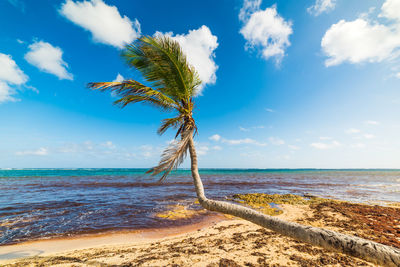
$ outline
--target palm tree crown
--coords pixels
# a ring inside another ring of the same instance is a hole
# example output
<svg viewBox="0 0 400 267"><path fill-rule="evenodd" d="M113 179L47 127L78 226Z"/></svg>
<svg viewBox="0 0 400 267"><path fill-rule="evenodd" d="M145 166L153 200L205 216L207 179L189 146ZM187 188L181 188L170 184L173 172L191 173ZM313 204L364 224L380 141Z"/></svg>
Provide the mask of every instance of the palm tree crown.
<svg viewBox="0 0 400 267"><path fill-rule="evenodd" d="M126 46L122 53L123 58L129 66L138 69L149 84L149 87L135 80L125 80L121 82L105 82L89 83L88 87L102 91L111 90L119 98L113 103L124 108L128 104L141 102L146 103L168 112L173 112L175 116L163 120L158 130L160 135L171 127L177 129L175 140L162 154L159 165L149 170L148 173L155 175L163 173L160 180L165 179L170 172L181 164L187 154L189 138L198 130L192 115L194 106L193 98L196 94L201 82L200 78L195 70L189 63L179 44L170 37L160 35L155 37L145 36L138 39L132 44Z"/></svg>

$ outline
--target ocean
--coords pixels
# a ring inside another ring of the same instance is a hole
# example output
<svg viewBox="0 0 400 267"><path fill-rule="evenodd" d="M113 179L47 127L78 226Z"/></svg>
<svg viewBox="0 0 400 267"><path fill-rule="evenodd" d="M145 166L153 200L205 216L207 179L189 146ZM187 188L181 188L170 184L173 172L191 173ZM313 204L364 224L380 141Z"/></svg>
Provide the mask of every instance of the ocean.
<svg viewBox="0 0 400 267"><path fill-rule="evenodd" d="M163 183L158 183L158 179L145 174L146 169L2 169L0 173L0 244L2 245L37 239L114 231L166 227L197 222L211 214L207 213L189 219L173 221L155 216L156 213L167 210L170 205L180 204L196 209L194 202L196 197L192 182L190 170L175 170ZM253 169L201 169L200 173L204 183L206 195L210 198L223 200L237 193L289 193L302 195L306 193L313 195L358 202L378 202L393 201L400 202L400 170L374 170L370 169L338 170L298 169L273 169L269 170Z"/></svg>

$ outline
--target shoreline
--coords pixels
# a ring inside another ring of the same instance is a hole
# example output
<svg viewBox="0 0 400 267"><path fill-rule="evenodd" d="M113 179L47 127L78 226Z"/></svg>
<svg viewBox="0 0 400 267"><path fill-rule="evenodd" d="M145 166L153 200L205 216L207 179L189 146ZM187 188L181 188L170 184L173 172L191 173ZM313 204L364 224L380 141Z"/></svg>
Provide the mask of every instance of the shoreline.
<svg viewBox="0 0 400 267"><path fill-rule="evenodd" d="M0 265L27 257L40 256L46 256L54 253L67 252L72 250L81 249L94 248L109 245L122 245L131 243L135 243L139 244L143 242L148 242L152 240L161 240L165 238L178 236L197 231L215 224L222 221L229 219L223 215L217 214L212 214L203 217L201 221L194 223L177 226L157 228L147 228L131 230L120 230L107 232L103 232L91 234L82 234L70 236L53 237L42 239L37 239L25 241L18 243L0 245Z"/></svg>
<svg viewBox="0 0 400 267"><path fill-rule="evenodd" d="M9 246L0 246L0 264L10 267L28 266L86 266L90 265L103 266L113 265L132 266L206 266L210 267L225 266L339 266L376 266L368 262L339 253L312 246L281 235L241 219L217 214L199 223L169 228L146 229L141 231L133 231L99 234L86 236L35 241L31 241ZM362 204L319 198L305 198L293 195L246 194L237 196L245 203L265 213L273 215L285 220L332 230L372 240L387 245L400 248L400 206L396 204L392 207ZM279 204L279 208L269 205L271 202ZM181 215L181 209L177 209L177 214Z"/></svg>

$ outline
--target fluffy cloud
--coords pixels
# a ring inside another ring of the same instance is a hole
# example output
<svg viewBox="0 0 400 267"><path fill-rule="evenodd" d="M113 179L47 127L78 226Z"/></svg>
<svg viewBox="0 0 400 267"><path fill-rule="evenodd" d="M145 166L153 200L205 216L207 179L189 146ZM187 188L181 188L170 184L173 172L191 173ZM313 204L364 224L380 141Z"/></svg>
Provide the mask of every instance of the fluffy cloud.
<svg viewBox="0 0 400 267"><path fill-rule="evenodd" d="M152 145L143 145L139 148L140 152L141 156L142 156L147 159L148 158L152 157L153 156L154 156L157 151L155 149Z"/></svg>
<svg viewBox="0 0 400 267"><path fill-rule="evenodd" d="M36 150L30 151L31 150L24 151L20 151L15 153L16 155L21 156L28 155L32 155L43 156L48 155L48 150L49 149L41 147L43 148L40 148Z"/></svg>
<svg viewBox="0 0 400 267"><path fill-rule="evenodd" d="M275 110L268 108L264 109L268 112L273 113L275 112Z"/></svg>
<svg viewBox="0 0 400 267"><path fill-rule="evenodd" d="M222 142L225 143L232 145L249 144L251 144L259 146L264 146L267 144L258 142L255 140L250 138L238 139L224 139L223 137Z"/></svg>
<svg viewBox="0 0 400 267"><path fill-rule="evenodd" d="M316 0L315 4L309 7L307 10L309 13L315 16L317 16L325 12L328 12L334 9L336 4L336 0Z"/></svg>
<svg viewBox="0 0 400 267"><path fill-rule="evenodd" d="M400 1L396 0L386 0L381 9L382 11L380 15L378 16L383 17L395 20L400 21Z"/></svg>
<svg viewBox="0 0 400 267"><path fill-rule="evenodd" d="M0 53L0 103L9 101L13 101L17 100L13 96L15 93L15 89L11 87L14 85L21 85L25 84L28 80L28 78L15 62L10 55Z"/></svg>
<svg viewBox="0 0 400 267"><path fill-rule="evenodd" d="M277 63L280 63L285 54L285 49L290 45L289 36L293 33L292 28L292 23L287 21L277 13L276 5L261 11L260 7L261 1L257 0L253 1L246 0L239 14L239 19L243 22L243 26L240 31L246 41L246 49L252 49L259 48L261 51L262 57L267 60L274 56Z"/></svg>
<svg viewBox="0 0 400 267"><path fill-rule="evenodd" d="M348 134L352 134L359 133L361 132L359 129L351 128L349 130L348 128L345 132Z"/></svg>
<svg viewBox="0 0 400 267"><path fill-rule="evenodd" d="M8 55L0 53L0 80L7 83L11 84L20 85L24 83L29 79L17 65L10 55Z"/></svg>
<svg viewBox="0 0 400 267"><path fill-rule="evenodd" d="M9 86L8 85L7 83L3 82L0 81L0 103L11 101L16 101L16 99L12 96L15 92L15 90Z"/></svg>
<svg viewBox="0 0 400 267"><path fill-rule="evenodd" d="M215 84L216 80L216 72L218 68L214 60L215 56L214 50L218 47L217 37L213 34L207 26L203 25L199 29L195 30L190 30L188 34L179 34L175 35L171 32L166 33L156 32L155 35L164 35L168 36L177 41L180 45L183 51L186 55L188 61L196 70L200 78L203 82L202 86L199 90L198 94L200 94L205 85L210 84Z"/></svg>
<svg viewBox="0 0 400 267"><path fill-rule="evenodd" d="M86 141L82 143L69 143L57 149L56 148L57 152L64 153L85 153L93 150L95 146L92 141Z"/></svg>
<svg viewBox="0 0 400 267"><path fill-rule="evenodd" d="M218 142L221 138L221 136L217 134L212 135L214 136L209 137L210 140Z"/></svg>
<svg viewBox="0 0 400 267"><path fill-rule="evenodd" d="M238 139L226 139L217 134L214 135L208 138L211 140L217 142L222 141L220 142L232 145L248 144L252 144L260 146L264 146L267 144L258 142L255 140L250 138ZM219 147L215 149L219 151Z"/></svg>
<svg viewBox="0 0 400 267"><path fill-rule="evenodd" d="M335 148L341 146L341 144L340 143L336 141L332 141L331 143L324 143L320 142L312 143L311 146L317 149L321 149L322 150Z"/></svg>
<svg viewBox="0 0 400 267"><path fill-rule="evenodd" d="M140 24L137 19L133 22L126 16L121 16L116 6L110 6L106 4L101 0L96 0L77 2L71 0L67 0L60 8L60 13L65 17L77 25L91 32L94 41L114 46L118 48L123 48L125 44L131 43L132 41L140 36Z"/></svg>
<svg viewBox="0 0 400 267"><path fill-rule="evenodd" d="M198 155L203 156L201 155L206 155L209 150L210 149L206 146L202 145L198 145L197 147L197 151L196 149Z"/></svg>
<svg viewBox="0 0 400 267"><path fill-rule="evenodd" d="M118 73L118 74L114 80L112 81L115 82L121 82L125 79L124 78L121 74Z"/></svg>
<svg viewBox="0 0 400 267"><path fill-rule="evenodd" d="M42 71L52 74L56 76L60 79L66 79L71 80L73 79L73 75L67 71L68 65L62 58L63 52L59 47L55 47L49 43L41 41L39 41L29 45L29 52L25 54L25 59L31 64L38 68Z"/></svg>
<svg viewBox="0 0 400 267"><path fill-rule="evenodd" d="M241 131L248 132L252 130L259 129L263 129L266 127L262 125L258 125L260 126L253 126L249 128L246 128L239 126L239 130Z"/></svg>
<svg viewBox="0 0 400 267"><path fill-rule="evenodd" d="M378 121L368 120L364 122L366 123L364 124L371 125L379 125L379 122Z"/></svg>
<svg viewBox="0 0 400 267"><path fill-rule="evenodd" d="M400 47L400 5L398 0L387 0L383 5L379 16L389 20L390 24L381 24L375 21L362 16L353 21L340 20L338 23L332 25L327 31L322 39L321 44L323 50L328 57L324 64L327 66L332 66L340 64L344 62L348 62L353 64L367 62L380 62L398 57L398 50Z"/></svg>
<svg viewBox="0 0 400 267"><path fill-rule="evenodd" d="M260 10L261 0L244 0L242 8L240 10L239 15L239 19L242 21L248 21L248 20L252 13L253 13Z"/></svg>

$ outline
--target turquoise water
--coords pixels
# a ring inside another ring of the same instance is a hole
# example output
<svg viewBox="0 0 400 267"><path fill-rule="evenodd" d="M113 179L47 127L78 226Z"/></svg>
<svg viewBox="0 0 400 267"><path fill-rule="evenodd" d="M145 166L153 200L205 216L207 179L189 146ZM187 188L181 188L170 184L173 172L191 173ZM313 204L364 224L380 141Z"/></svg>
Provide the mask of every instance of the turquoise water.
<svg viewBox="0 0 400 267"><path fill-rule="evenodd" d="M154 216L155 213L165 210L169 206L177 203L193 207L195 196L191 178L190 170L180 170L173 172L165 182L157 184L157 179L145 174L146 169L17 169L6 170L2 169L0 173L0 244L14 243L32 239L100 232L159 227L167 227L173 225L191 223L203 219L198 217L187 220L173 222ZM201 169L200 171L208 198L224 199L235 193L287 193L302 194L306 193L334 198L361 202L376 201L400 201L400 170L326 170L304 169L298 170L278 169L270 170L248 169Z"/></svg>

